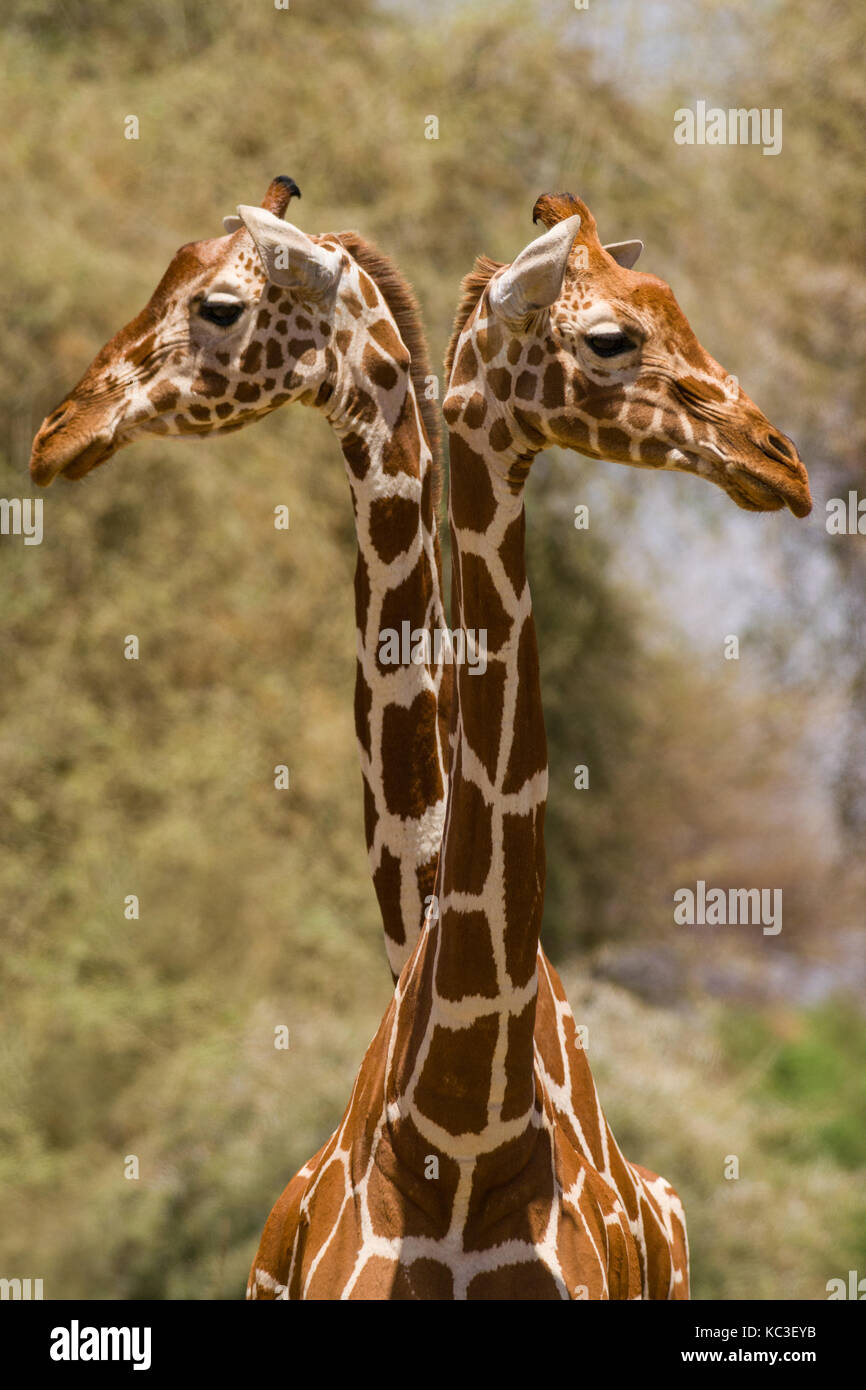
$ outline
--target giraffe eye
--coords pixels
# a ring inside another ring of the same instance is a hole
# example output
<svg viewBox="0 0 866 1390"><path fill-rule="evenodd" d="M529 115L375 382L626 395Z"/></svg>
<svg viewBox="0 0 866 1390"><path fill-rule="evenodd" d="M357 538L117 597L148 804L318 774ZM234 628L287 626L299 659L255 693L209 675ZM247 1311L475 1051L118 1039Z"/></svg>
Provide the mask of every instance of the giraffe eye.
<svg viewBox="0 0 866 1390"><path fill-rule="evenodd" d="M217 325L227 327L233 325L239 318L245 306L237 301L215 300L203 301L199 309L200 316L206 320Z"/></svg>
<svg viewBox="0 0 866 1390"><path fill-rule="evenodd" d="M585 340L593 353L602 358L610 358L621 355L634 349L636 345L630 337L623 333L605 333L603 334L587 335Z"/></svg>

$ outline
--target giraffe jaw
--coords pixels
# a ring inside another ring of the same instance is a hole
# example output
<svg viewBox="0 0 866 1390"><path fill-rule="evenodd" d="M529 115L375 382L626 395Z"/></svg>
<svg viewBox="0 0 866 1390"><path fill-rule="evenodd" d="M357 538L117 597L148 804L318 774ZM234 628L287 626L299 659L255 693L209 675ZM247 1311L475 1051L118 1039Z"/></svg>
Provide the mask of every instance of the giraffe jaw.
<svg viewBox="0 0 866 1390"><path fill-rule="evenodd" d="M732 467L727 469L725 479L722 485L736 504L744 509L758 511L778 511L791 504L765 482L742 469Z"/></svg>
<svg viewBox="0 0 866 1390"><path fill-rule="evenodd" d="M97 437L89 442L83 449L79 449L64 461L59 462L50 456L42 456L34 449L30 464L30 472L33 480L39 487L48 487L59 475L70 481L78 480L97 467L107 462L123 445L115 438Z"/></svg>
<svg viewBox="0 0 866 1390"><path fill-rule="evenodd" d="M802 519L812 511L812 501L808 486L792 475L786 475L783 480L769 479L741 464L730 462L725 467L721 485L736 504L744 509L756 511L778 511L787 506L794 516Z"/></svg>
<svg viewBox="0 0 866 1390"><path fill-rule="evenodd" d="M123 446L115 440L108 441L96 440L77 456L62 467L60 471L60 476L67 480L72 481L80 479L95 468L107 462Z"/></svg>
<svg viewBox="0 0 866 1390"><path fill-rule="evenodd" d="M761 512L782 510L786 505L796 517L801 518L809 514L812 508L812 502L808 487L786 468L783 478L772 481L752 469L743 461L732 460L714 446L708 444L704 451L692 450L688 451L670 450L667 457L670 468L693 471L715 483L742 509Z"/></svg>

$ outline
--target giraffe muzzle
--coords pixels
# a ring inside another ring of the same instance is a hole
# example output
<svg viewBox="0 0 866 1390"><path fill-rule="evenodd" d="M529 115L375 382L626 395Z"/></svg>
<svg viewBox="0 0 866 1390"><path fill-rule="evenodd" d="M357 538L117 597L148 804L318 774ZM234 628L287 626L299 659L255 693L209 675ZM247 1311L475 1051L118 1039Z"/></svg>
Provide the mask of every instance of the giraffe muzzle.
<svg viewBox="0 0 866 1390"><path fill-rule="evenodd" d="M813 507L805 467L798 461L796 472L790 467L778 466L765 468L762 464L755 468L738 463L731 463L727 466L725 480L733 500L746 509L766 511L779 510L786 506L796 516L800 518L807 516Z"/></svg>
<svg viewBox="0 0 866 1390"><path fill-rule="evenodd" d="M64 405L47 417L37 434L33 444L29 468L32 480L40 487L48 487L58 475L71 480L79 479L96 467L110 459L120 446L116 438L106 432L92 433L69 406Z"/></svg>
<svg viewBox="0 0 866 1390"><path fill-rule="evenodd" d="M769 427L759 435L755 441L763 457L757 470L748 470L753 488L758 484L777 496L781 505L786 505L796 517L805 517L811 511L812 502L807 471L792 440Z"/></svg>
<svg viewBox="0 0 866 1390"><path fill-rule="evenodd" d="M807 516L813 507L807 471L793 442L773 429L760 412L756 411L746 425L713 444L705 443L700 452L703 462L698 469L720 484L739 508L755 511L777 511L787 507L798 519Z"/></svg>

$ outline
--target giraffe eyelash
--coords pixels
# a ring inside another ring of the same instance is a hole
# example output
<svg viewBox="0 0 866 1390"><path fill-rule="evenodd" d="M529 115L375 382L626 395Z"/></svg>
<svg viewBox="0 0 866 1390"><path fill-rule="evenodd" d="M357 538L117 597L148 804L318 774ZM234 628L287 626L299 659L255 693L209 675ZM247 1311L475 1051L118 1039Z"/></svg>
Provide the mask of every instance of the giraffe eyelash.
<svg viewBox="0 0 866 1390"><path fill-rule="evenodd" d="M212 301L204 300L199 307L199 316L209 322L221 327L230 327L237 322L246 307L241 303L216 300Z"/></svg>
<svg viewBox="0 0 866 1390"><path fill-rule="evenodd" d="M636 349L638 345L628 334L620 332L618 333L610 333L586 334L584 340L594 354L602 359L609 359L623 355Z"/></svg>

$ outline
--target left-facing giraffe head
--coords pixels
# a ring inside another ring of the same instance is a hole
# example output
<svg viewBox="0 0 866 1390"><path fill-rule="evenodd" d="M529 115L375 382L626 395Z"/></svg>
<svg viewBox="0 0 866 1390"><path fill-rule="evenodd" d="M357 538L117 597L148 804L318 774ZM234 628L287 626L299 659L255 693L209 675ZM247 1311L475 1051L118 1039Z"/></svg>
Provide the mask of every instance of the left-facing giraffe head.
<svg viewBox="0 0 866 1390"><path fill-rule="evenodd" d="M477 452L502 461L502 473L515 491L521 486L535 453L551 444L634 466L691 472L720 485L741 508L762 511L788 506L799 517L812 509L807 474L792 441L775 429L759 409L699 343L669 286L658 277L631 270L643 246L637 240L602 247L590 209L570 193L539 197L533 217L549 228L505 268L482 257L466 280L448 355L449 388L442 408L449 422Z"/></svg>
<svg viewBox="0 0 866 1390"><path fill-rule="evenodd" d="M145 308L103 347L73 390L44 421L34 441L30 466L33 481L45 487L58 475L74 480L107 461L121 448L148 434L190 436L238 430L288 401L299 400L338 412L343 397L358 412L373 393L383 398L409 375L409 353L396 332L378 287L347 251L352 235L310 237L281 218L292 196L301 196L294 181L282 175L272 182L260 207L240 206L236 217L224 218L227 234L180 247Z"/></svg>

